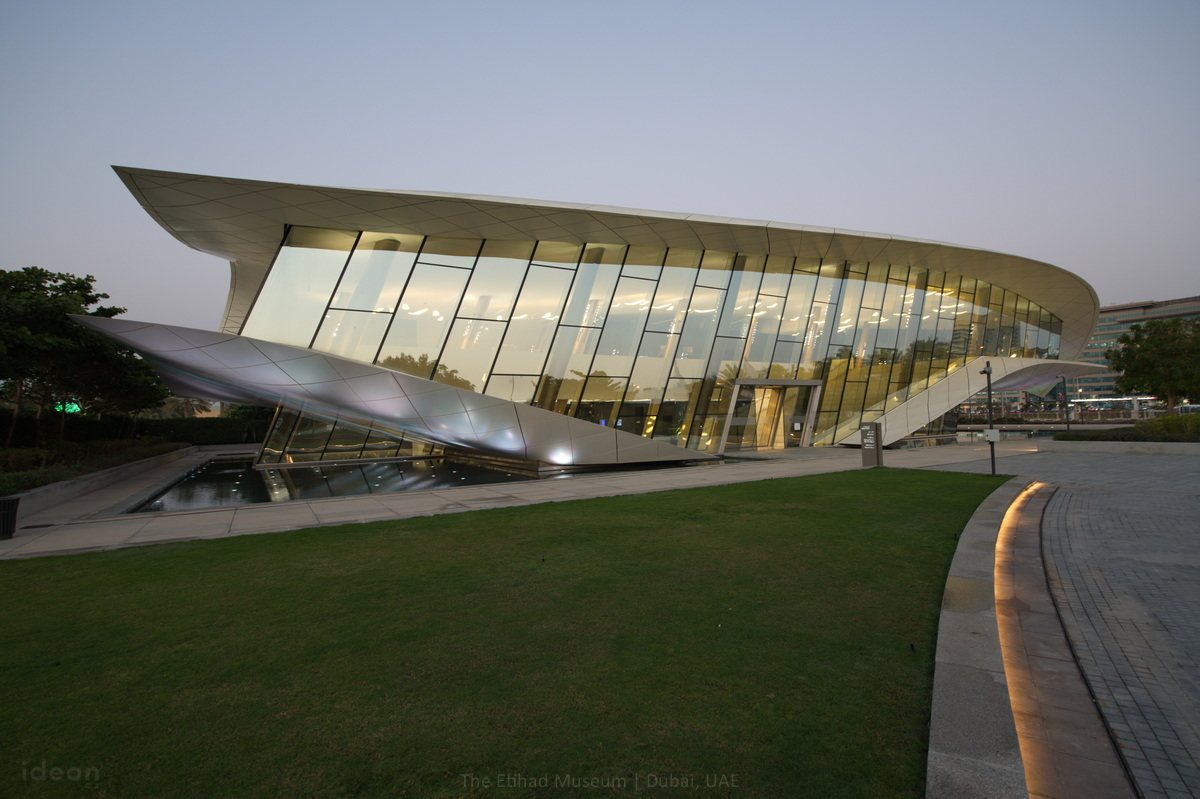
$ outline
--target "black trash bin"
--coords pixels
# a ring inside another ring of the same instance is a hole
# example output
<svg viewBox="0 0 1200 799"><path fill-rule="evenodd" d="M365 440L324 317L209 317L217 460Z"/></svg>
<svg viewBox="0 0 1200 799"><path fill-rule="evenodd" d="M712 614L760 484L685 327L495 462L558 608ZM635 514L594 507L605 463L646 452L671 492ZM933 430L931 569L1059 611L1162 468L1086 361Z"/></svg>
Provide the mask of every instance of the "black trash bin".
<svg viewBox="0 0 1200 799"><path fill-rule="evenodd" d="M11 539L15 534L19 501L20 498L16 496L9 496L7 497L0 497L0 540L7 539Z"/></svg>

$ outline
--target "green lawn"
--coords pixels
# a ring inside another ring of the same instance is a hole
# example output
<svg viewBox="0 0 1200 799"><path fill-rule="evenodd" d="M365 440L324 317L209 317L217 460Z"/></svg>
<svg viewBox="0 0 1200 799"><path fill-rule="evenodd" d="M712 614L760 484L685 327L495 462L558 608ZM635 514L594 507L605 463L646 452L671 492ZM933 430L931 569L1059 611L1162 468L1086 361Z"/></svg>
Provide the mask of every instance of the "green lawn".
<svg viewBox="0 0 1200 799"><path fill-rule="evenodd" d="M681 795L670 783L738 797L922 796L937 611L955 538L979 502L1006 478L897 470L858 472L33 560L0 562L0 794L136 797L599 796L623 791L563 781L592 779L655 795Z"/></svg>

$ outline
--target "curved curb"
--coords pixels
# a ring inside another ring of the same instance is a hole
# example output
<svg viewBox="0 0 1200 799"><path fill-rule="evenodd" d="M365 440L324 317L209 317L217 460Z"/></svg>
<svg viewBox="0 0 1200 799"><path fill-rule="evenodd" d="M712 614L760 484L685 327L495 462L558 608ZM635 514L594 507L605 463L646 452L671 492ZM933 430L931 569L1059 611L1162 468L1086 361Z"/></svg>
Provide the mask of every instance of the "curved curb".
<svg viewBox="0 0 1200 799"><path fill-rule="evenodd" d="M995 573L996 541L1007 510L1032 481L1018 477L1008 481L984 500L963 529L949 571L939 619L927 765L926 796L932 799L1027 796L1025 775L1006 680L995 607Z"/></svg>

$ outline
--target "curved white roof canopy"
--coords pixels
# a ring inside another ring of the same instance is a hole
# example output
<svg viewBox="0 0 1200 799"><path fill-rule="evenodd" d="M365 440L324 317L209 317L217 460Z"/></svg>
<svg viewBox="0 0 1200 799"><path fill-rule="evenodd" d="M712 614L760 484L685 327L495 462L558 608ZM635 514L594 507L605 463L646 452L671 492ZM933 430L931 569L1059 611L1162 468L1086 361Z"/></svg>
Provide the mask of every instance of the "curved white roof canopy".
<svg viewBox="0 0 1200 799"><path fill-rule="evenodd" d="M231 334L175 326L89 316L71 316L76 321L142 354L172 388L183 395L232 401L278 403L394 434L403 434L422 441L559 466L587 466L659 462L713 460L715 456L675 446L520 403L515 403L337 356Z"/></svg>
<svg viewBox="0 0 1200 799"><path fill-rule="evenodd" d="M869 262L883 261L957 273L1015 291L1063 319L1061 354L1069 360L1082 350L1098 316L1098 301L1092 286L1068 271L1039 261L967 247L867 233L806 227L784 223L458 194L329 188L121 167L113 168L148 213L175 237L192 248L224 258L231 263L231 287L221 329L237 333L277 251L285 224L382 232L482 238L652 245Z"/></svg>

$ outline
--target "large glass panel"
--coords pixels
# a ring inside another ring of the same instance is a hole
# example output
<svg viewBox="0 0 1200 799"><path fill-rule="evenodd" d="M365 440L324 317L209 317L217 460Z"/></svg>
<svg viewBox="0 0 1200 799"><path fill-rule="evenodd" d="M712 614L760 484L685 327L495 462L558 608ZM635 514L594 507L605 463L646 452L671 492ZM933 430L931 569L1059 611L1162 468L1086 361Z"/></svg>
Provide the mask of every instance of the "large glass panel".
<svg viewBox="0 0 1200 799"><path fill-rule="evenodd" d="M700 254L694 251L672 249L668 254L666 264L662 270L658 286L647 322L647 330L670 333L678 333L682 327L695 281Z"/></svg>
<svg viewBox="0 0 1200 799"><path fill-rule="evenodd" d="M617 415L627 382L627 378L615 378L594 373L586 382L575 417L606 426L614 426Z"/></svg>
<svg viewBox="0 0 1200 799"><path fill-rule="evenodd" d="M346 268L332 302L332 307L345 309L393 313L424 237L417 235L368 233L363 233Z"/></svg>
<svg viewBox="0 0 1200 799"><path fill-rule="evenodd" d="M679 339L678 335L647 332L643 338L632 374L626 402L638 402L651 403L656 401L661 397L670 373L671 365Z"/></svg>
<svg viewBox="0 0 1200 799"><path fill-rule="evenodd" d="M330 436L321 460L355 459L359 458L368 434L368 429L351 423L339 420Z"/></svg>
<svg viewBox="0 0 1200 799"><path fill-rule="evenodd" d="M760 293L775 296L787 296L792 270L796 259L790 256L772 255L767 257Z"/></svg>
<svg viewBox="0 0 1200 799"><path fill-rule="evenodd" d="M869 266L866 277L866 282L860 305L865 308L880 309L882 304L888 269L886 264L877 263Z"/></svg>
<svg viewBox="0 0 1200 799"><path fill-rule="evenodd" d="M734 270L730 279L729 300L725 305L718 328L718 336L745 337L748 331L751 318L757 308L755 302L761 280L764 260L761 256L747 256L739 254L735 260Z"/></svg>
<svg viewBox="0 0 1200 799"><path fill-rule="evenodd" d="M472 267L479 252L482 243L481 239L447 238L431 237L426 240L418 258L420 263L441 265L468 269Z"/></svg>
<svg viewBox="0 0 1200 799"><path fill-rule="evenodd" d="M797 271L792 278L785 305L779 333L780 337L798 340L802 340L809 326L809 315L815 292L817 279L815 272Z"/></svg>
<svg viewBox="0 0 1200 799"><path fill-rule="evenodd" d="M797 377L808 380L810 374L821 374L820 365L826 357L831 333L832 319L829 306L823 303L814 302L808 320L808 324L804 339L803 353L800 362L801 369Z"/></svg>
<svg viewBox="0 0 1200 799"><path fill-rule="evenodd" d="M478 392L485 384L505 330L505 323L485 320L457 319L448 337L434 379L440 382Z"/></svg>
<svg viewBox="0 0 1200 799"><path fill-rule="evenodd" d="M776 338L782 318L783 297L762 295L757 302L757 307L751 319L751 325L747 339L746 360L743 377L776 377L770 374L770 365L776 342Z"/></svg>
<svg viewBox="0 0 1200 799"><path fill-rule="evenodd" d="M538 241L532 260L534 263L561 268L574 269L580 260L581 246L573 243L548 241ZM617 263L621 263L618 258Z"/></svg>
<svg viewBox="0 0 1200 799"><path fill-rule="evenodd" d="M264 463L278 463L281 459L300 415L294 410L279 408L276 413L261 452L259 462Z"/></svg>
<svg viewBox="0 0 1200 799"><path fill-rule="evenodd" d="M816 288L814 299L819 302L835 305L840 300L842 285L842 278L845 268L843 263L822 264L819 269L819 278Z"/></svg>
<svg viewBox="0 0 1200 799"><path fill-rule="evenodd" d="M507 375L493 374L488 382L485 394L518 403L527 403L532 400L538 380L538 375Z"/></svg>
<svg viewBox="0 0 1200 799"><path fill-rule="evenodd" d="M488 241L484 245L475 267L458 312L459 317L496 320L507 319L523 279L533 246L533 242Z"/></svg>
<svg viewBox="0 0 1200 799"><path fill-rule="evenodd" d="M706 382L700 379L670 379L668 383L662 402L656 410L656 416L651 437L681 446L687 441L689 422L702 395L707 399Z"/></svg>
<svg viewBox="0 0 1200 799"><path fill-rule="evenodd" d="M728 287L731 272L733 268L735 255L734 253L715 250L705 250L700 265L700 271L696 280L697 285L723 289Z"/></svg>
<svg viewBox="0 0 1200 799"><path fill-rule="evenodd" d="M774 379L795 379L798 366L803 356L804 342L780 339L776 345L770 366L768 376ZM810 379L807 374L804 379Z"/></svg>
<svg viewBox="0 0 1200 799"><path fill-rule="evenodd" d="M337 284L357 235L352 232L294 226L277 256L241 331L242 335L300 347L308 347L321 321L334 289Z"/></svg>
<svg viewBox="0 0 1200 799"><path fill-rule="evenodd" d="M724 414L728 409L728 402L732 395L729 389L738 379L744 342L740 339L727 338L718 336L715 341L705 377L715 379L716 383L708 405L704 412L708 414Z"/></svg>
<svg viewBox="0 0 1200 799"><path fill-rule="evenodd" d="M673 376L695 378L702 377L716 332L718 318L725 292L717 289L698 287L694 290L688 310L676 359Z"/></svg>
<svg viewBox="0 0 1200 799"><path fill-rule="evenodd" d="M573 273L560 269L535 265L530 268L512 317L497 360L495 371L507 374L541 374L559 319Z"/></svg>
<svg viewBox="0 0 1200 799"><path fill-rule="evenodd" d="M371 363L374 359L391 318L389 314L357 311L330 310L326 313L324 321L312 345L312 349L350 359Z"/></svg>
<svg viewBox="0 0 1200 799"><path fill-rule="evenodd" d="M656 287L654 281L622 277L618 283L604 330L600 340L593 372L602 372L609 375L628 376L632 367L633 357L636 353L654 292Z"/></svg>
<svg viewBox="0 0 1200 799"><path fill-rule="evenodd" d="M284 462L306 462L320 460L333 428L333 422L304 414L300 419L289 443L284 458Z"/></svg>
<svg viewBox="0 0 1200 799"><path fill-rule="evenodd" d="M385 367L427 379L431 377L434 365L443 347L453 314L471 273L465 270L417 263L376 362Z"/></svg>
<svg viewBox="0 0 1200 799"><path fill-rule="evenodd" d="M564 327L559 327L538 388L534 404L543 408L570 415L579 399L586 377L590 371L600 333L599 329Z"/></svg>
<svg viewBox="0 0 1200 799"><path fill-rule="evenodd" d="M622 271L622 275L650 279L658 279L666 253L665 248L649 246L635 245L629 248Z"/></svg>
<svg viewBox="0 0 1200 799"><path fill-rule="evenodd" d="M619 266L584 261L578 268L567 304L562 316L562 324L589 327L603 327L612 297L619 275Z"/></svg>

